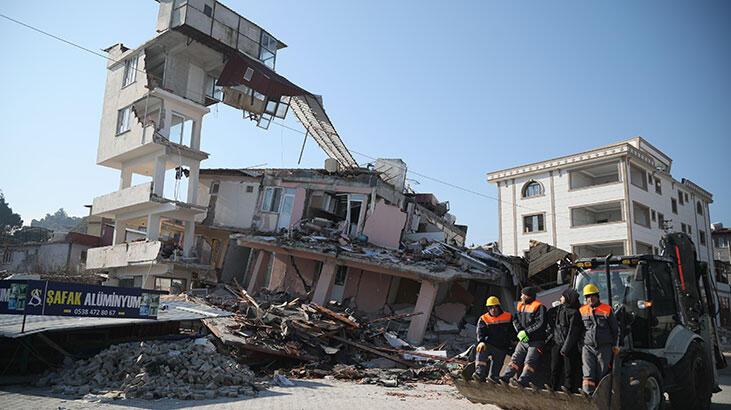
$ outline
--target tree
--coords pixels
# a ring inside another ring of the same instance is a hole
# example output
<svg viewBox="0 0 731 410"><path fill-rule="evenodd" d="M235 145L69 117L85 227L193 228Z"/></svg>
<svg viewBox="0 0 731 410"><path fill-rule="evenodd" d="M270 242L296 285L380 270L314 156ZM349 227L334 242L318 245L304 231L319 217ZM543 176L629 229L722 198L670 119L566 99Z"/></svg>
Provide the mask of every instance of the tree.
<svg viewBox="0 0 731 410"><path fill-rule="evenodd" d="M13 212L9 205L6 201L3 193L0 190L0 237L6 237L13 233L14 231L22 226L23 222L19 214Z"/></svg>
<svg viewBox="0 0 731 410"><path fill-rule="evenodd" d="M40 227L52 230L58 232L68 232L78 225L82 218L78 217L69 216L63 208L61 208L53 214L48 214L39 220L34 219L30 222L32 227Z"/></svg>

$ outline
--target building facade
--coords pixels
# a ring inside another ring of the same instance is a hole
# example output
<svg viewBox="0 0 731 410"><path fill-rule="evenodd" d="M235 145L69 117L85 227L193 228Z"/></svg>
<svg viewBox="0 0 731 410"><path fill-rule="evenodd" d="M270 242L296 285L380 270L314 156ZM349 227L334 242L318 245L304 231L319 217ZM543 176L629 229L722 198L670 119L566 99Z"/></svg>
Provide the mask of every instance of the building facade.
<svg viewBox="0 0 731 410"><path fill-rule="evenodd" d="M710 241L709 205L713 195L687 179L676 180L671 174L672 159L639 136L628 140L580 153L489 173L488 181L497 185L499 200L499 240L501 251L511 255L523 255L529 248L530 240L538 240L572 252L581 257L629 254L658 253L661 236L667 231L681 231L689 234L696 246L698 258L712 266L713 256Z"/></svg>

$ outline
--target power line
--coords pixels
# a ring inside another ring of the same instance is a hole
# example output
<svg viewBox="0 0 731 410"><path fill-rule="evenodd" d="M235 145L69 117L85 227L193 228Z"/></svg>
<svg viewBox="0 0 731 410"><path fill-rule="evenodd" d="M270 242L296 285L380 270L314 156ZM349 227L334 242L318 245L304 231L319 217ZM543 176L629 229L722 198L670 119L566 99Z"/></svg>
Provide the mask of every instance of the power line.
<svg viewBox="0 0 731 410"><path fill-rule="evenodd" d="M503 203L530 211L544 213L548 216L565 217L571 222L567 214L553 213L538 209L533 209L520 204L510 202L452 183L420 173L411 169L405 169L409 172L422 178L459 190L488 199ZM53 34L34 26L0 13L0 16L12 22L79 49L94 55L116 63L123 61L117 60L74 42ZM306 135L306 132L293 128L279 122L271 121L275 124L279 126L301 134ZM377 160L377 158L351 149L348 150L356 154L372 160ZM135 67L134 70L156 79L163 80L146 71ZM188 90L197 92L199 90Z"/></svg>

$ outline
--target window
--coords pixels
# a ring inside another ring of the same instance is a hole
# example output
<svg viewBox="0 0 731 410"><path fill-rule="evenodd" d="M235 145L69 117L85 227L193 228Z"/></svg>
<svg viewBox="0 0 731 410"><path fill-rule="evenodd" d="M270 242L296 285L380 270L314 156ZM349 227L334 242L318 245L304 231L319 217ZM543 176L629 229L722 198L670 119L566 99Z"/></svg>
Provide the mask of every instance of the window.
<svg viewBox="0 0 731 410"><path fill-rule="evenodd" d="M136 78L138 57L137 55L125 60L124 74L122 87L123 88L135 82Z"/></svg>
<svg viewBox="0 0 731 410"><path fill-rule="evenodd" d="M700 201L698 201L696 205L696 211L698 215L703 215L703 207Z"/></svg>
<svg viewBox="0 0 731 410"><path fill-rule="evenodd" d="M689 202L689 198L687 193L684 193L685 201L687 203Z"/></svg>
<svg viewBox="0 0 731 410"><path fill-rule="evenodd" d="M118 286L121 287L134 287L134 278L121 278L120 277Z"/></svg>
<svg viewBox="0 0 731 410"><path fill-rule="evenodd" d="M524 225L524 233L541 232L545 230L544 223L544 214L537 214L535 215L529 215L523 217Z"/></svg>
<svg viewBox="0 0 731 410"><path fill-rule="evenodd" d="M653 248L651 245L638 241L636 241L635 248L636 248L636 252L634 253L641 255L648 255L653 253Z"/></svg>
<svg viewBox="0 0 731 410"><path fill-rule="evenodd" d="M334 285L339 286L344 286L347 278L348 267L346 266L338 266L334 281Z"/></svg>
<svg viewBox="0 0 731 410"><path fill-rule="evenodd" d="M679 213L678 212L677 200L675 198L671 198L671 204L672 212L675 214Z"/></svg>
<svg viewBox="0 0 731 410"><path fill-rule="evenodd" d="M655 189L656 193L661 195L662 193L662 184L661 180L657 177L655 177Z"/></svg>
<svg viewBox="0 0 731 410"><path fill-rule="evenodd" d="M261 36L259 58L262 62L270 68L274 69L275 63L276 54L277 46L277 40L272 37L264 31L262 31Z"/></svg>
<svg viewBox="0 0 731 410"><path fill-rule="evenodd" d="M633 202L633 209L634 221L636 224L650 228L650 211L648 207L636 202Z"/></svg>
<svg viewBox="0 0 731 410"><path fill-rule="evenodd" d="M706 235L704 231L703 230L699 230L699 236L700 244L704 246L706 245Z"/></svg>
<svg viewBox="0 0 731 410"><path fill-rule="evenodd" d="M271 212L278 212L280 205L282 190L282 188L268 187L265 190L264 199L262 205L262 211Z"/></svg>
<svg viewBox="0 0 731 410"><path fill-rule="evenodd" d="M680 205L684 205L684 197L683 192L679 191L678 192L678 200Z"/></svg>
<svg viewBox="0 0 731 410"><path fill-rule="evenodd" d="M664 214L658 212L657 216L658 228L661 229L665 229L665 221Z"/></svg>
<svg viewBox="0 0 731 410"><path fill-rule="evenodd" d="M524 186L522 190L522 197L525 198L533 197L543 195L543 188L541 184L535 181L528 181Z"/></svg>
<svg viewBox="0 0 731 410"><path fill-rule="evenodd" d="M11 262L12 258L12 251L8 248L7 247L4 251L3 258L3 264L7 264Z"/></svg>
<svg viewBox="0 0 731 410"><path fill-rule="evenodd" d="M215 183L212 183L210 192L212 195L218 193L220 188L220 184L218 182L213 182Z"/></svg>
<svg viewBox="0 0 731 410"><path fill-rule="evenodd" d="M205 6L204 4L204 8L203 12L206 16L211 17L212 17L212 13L213 11L211 7L211 6L206 4Z"/></svg>
<svg viewBox="0 0 731 410"><path fill-rule="evenodd" d="M691 235L692 235L692 227L691 225L687 225L688 234Z"/></svg>
<svg viewBox="0 0 731 410"><path fill-rule="evenodd" d="M130 126L131 106L128 106L118 111L117 125L116 134L118 135L123 133L129 130Z"/></svg>
<svg viewBox="0 0 731 410"><path fill-rule="evenodd" d="M168 291L172 294L179 293L183 292L187 290L187 280L179 278L169 278L155 277L155 290L161 290Z"/></svg>
<svg viewBox="0 0 731 410"><path fill-rule="evenodd" d="M651 185L653 184L653 179L652 175L648 173L648 185L652 186Z"/></svg>
<svg viewBox="0 0 731 410"><path fill-rule="evenodd" d="M249 193L253 193L254 189L252 188L255 188L251 185L247 185L246 188L246 192Z"/></svg>
<svg viewBox="0 0 731 410"><path fill-rule="evenodd" d="M681 223L681 229L683 233L688 233L686 232L687 230L687 225L685 223Z"/></svg>
<svg viewBox="0 0 731 410"><path fill-rule="evenodd" d="M187 146L191 146L193 125L194 121L176 113L172 114L171 126L169 132L169 140L176 143Z"/></svg>
<svg viewBox="0 0 731 410"><path fill-rule="evenodd" d="M652 221L656 221L656 212L653 210L651 210L651 217Z"/></svg>
<svg viewBox="0 0 731 410"><path fill-rule="evenodd" d="M630 180L633 185L643 190L647 191L647 184L646 171L643 169L633 165L630 165Z"/></svg>

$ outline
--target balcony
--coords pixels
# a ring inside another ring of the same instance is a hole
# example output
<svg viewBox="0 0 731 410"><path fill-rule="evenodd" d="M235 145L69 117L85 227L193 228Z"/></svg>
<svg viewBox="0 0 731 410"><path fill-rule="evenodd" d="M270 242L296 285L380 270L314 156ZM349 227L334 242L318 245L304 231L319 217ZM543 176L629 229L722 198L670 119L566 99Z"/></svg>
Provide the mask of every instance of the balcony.
<svg viewBox="0 0 731 410"><path fill-rule="evenodd" d="M92 208L92 215L97 216L114 218L115 215L140 211L155 208L158 204L152 201L153 191L153 182L151 181L94 198Z"/></svg>
<svg viewBox="0 0 731 410"><path fill-rule="evenodd" d="M618 162L612 162L582 168L569 171L570 188L571 190L580 189L620 182L620 178Z"/></svg>
<svg viewBox="0 0 731 410"><path fill-rule="evenodd" d="M622 206L620 201L596 204L595 204L572 208L571 211L571 227L579 227L619 222L623 222Z"/></svg>
<svg viewBox="0 0 731 410"><path fill-rule="evenodd" d="M86 268L89 270L97 270L111 268L116 268L139 264L150 263L157 261L162 245L162 241L136 241L138 242L123 243L116 245L88 249L87 254Z"/></svg>

